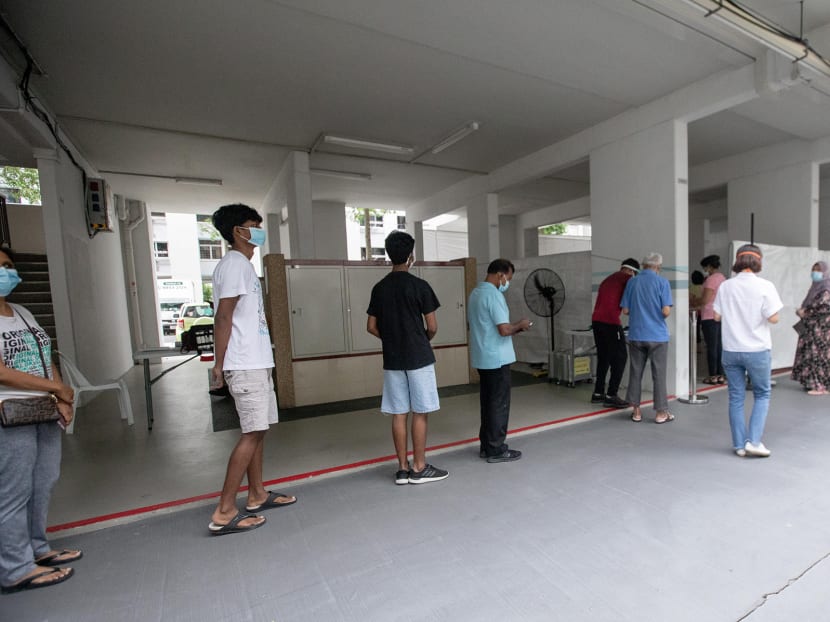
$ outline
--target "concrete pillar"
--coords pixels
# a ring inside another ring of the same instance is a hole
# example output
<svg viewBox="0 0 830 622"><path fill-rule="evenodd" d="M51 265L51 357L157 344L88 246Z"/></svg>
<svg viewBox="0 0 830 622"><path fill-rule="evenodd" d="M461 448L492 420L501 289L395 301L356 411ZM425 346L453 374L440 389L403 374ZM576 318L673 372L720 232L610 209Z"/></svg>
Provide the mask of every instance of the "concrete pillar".
<svg viewBox="0 0 830 622"><path fill-rule="evenodd" d="M498 217L499 229L499 240L500 256L511 259L518 257L518 234L517 217L513 215L504 215Z"/></svg>
<svg viewBox="0 0 830 622"><path fill-rule="evenodd" d="M539 230L537 227L523 228L523 257L539 257Z"/></svg>
<svg viewBox="0 0 830 622"><path fill-rule="evenodd" d="M730 181L727 186L728 206L728 231L730 240L750 240L750 214L755 213L754 242L787 246L819 247L819 168L817 162L802 162L775 170L767 171Z"/></svg>
<svg viewBox="0 0 830 622"><path fill-rule="evenodd" d="M650 251L660 252L664 258L663 275L671 282L674 307L668 320L670 343L667 377L669 394L685 393L688 389L688 202L687 125L679 121L668 121L596 149L590 156L592 244L592 268L595 286L606 276L619 268L620 261L630 256L640 258ZM650 379L644 377L644 387L650 387Z"/></svg>
<svg viewBox="0 0 830 622"><path fill-rule="evenodd" d="M78 360L73 326L66 265L68 260L63 241L63 231L70 227L66 221L69 217L69 211L62 208L62 195L66 190L61 175L70 176L66 171L62 171L56 150L43 149L35 152L42 198L42 210L44 238L47 250L51 294L55 320L55 328L60 350L74 361ZM79 214L83 214L82 180L79 172L72 171L69 184L74 184L75 195L72 206Z"/></svg>
<svg viewBox="0 0 830 622"><path fill-rule="evenodd" d="M289 168L287 178L287 204L291 258L314 259L314 229L311 193L311 186L308 153L295 151L291 153L285 164Z"/></svg>
<svg viewBox="0 0 830 622"><path fill-rule="evenodd" d="M417 260L424 260L424 238L423 221L414 221L412 225L414 231L409 231L415 239L415 256Z"/></svg>
<svg viewBox="0 0 830 622"><path fill-rule="evenodd" d="M492 260L500 257L499 223L498 216L498 194L488 193L474 198L467 203L468 241L469 256L476 258L478 265L487 265Z"/></svg>
<svg viewBox="0 0 830 622"><path fill-rule="evenodd" d="M312 201L314 258L323 259L337 259L348 260L345 203L336 201Z"/></svg>

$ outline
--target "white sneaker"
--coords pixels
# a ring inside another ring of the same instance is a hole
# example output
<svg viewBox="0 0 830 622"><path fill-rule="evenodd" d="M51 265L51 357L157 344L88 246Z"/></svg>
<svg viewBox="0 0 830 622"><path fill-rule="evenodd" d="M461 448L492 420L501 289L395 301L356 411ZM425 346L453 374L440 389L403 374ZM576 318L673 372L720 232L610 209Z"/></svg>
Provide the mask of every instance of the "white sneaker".
<svg viewBox="0 0 830 622"><path fill-rule="evenodd" d="M743 448L738 448L734 449L735 454L739 457L745 457L746 455L746 450Z"/></svg>
<svg viewBox="0 0 830 622"><path fill-rule="evenodd" d="M768 457L771 455L771 451L765 447L763 443L758 443L757 445L753 445L751 442L747 441L744 448L746 455L760 457Z"/></svg>

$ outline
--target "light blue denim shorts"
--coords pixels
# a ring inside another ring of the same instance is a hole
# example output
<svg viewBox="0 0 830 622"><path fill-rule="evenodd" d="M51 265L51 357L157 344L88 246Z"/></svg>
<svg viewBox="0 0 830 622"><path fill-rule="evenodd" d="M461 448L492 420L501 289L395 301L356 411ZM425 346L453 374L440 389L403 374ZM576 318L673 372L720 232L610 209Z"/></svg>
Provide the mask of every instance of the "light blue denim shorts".
<svg viewBox="0 0 830 622"><path fill-rule="evenodd" d="M415 370L384 370L384 380L381 410L384 414L431 413L440 409L434 365L434 363Z"/></svg>
<svg viewBox="0 0 830 622"><path fill-rule="evenodd" d="M268 430L270 425L278 422L278 411L272 376L272 369L239 370L228 370L224 372L224 377L234 401L239 418L241 431L245 433L256 431Z"/></svg>

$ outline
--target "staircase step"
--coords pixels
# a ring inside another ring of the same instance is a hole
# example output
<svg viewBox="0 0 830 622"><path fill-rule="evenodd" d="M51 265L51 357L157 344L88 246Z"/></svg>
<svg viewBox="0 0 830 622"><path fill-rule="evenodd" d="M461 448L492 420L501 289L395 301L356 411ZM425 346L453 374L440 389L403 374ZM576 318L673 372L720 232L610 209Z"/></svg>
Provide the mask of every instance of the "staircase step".
<svg viewBox="0 0 830 622"><path fill-rule="evenodd" d="M15 263L18 264L22 262L47 262L47 255L35 253L17 252L15 255Z"/></svg>
<svg viewBox="0 0 830 622"><path fill-rule="evenodd" d="M23 281L15 290L17 293L18 291L25 292L50 292L51 290L49 280L47 279L43 281L30 280L26 277L29 275L20 275Z"/></svg>
<svg viewBox="0 0 830 622"><path fill-rule="evenodd" d="M20 304L28 308L29 305L37 303L52 304L51 292L42 292L38 291L32 292L21 291L15 290L8 298L9 302Z"/></svg>

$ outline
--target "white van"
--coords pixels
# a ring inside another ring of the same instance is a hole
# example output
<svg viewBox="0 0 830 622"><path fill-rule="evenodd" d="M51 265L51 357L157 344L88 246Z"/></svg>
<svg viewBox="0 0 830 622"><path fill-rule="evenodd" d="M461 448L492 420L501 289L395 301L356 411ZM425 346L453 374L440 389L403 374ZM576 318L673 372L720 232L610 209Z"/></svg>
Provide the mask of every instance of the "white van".
<svg viewBox="0 0 830 622"><path fill-rule="evenodd" d="M182 305L195 301L194 292L194 285L193 281L176 280L160 280L157 285L158 289L158 297L160 309L160 317L164 336L175 334L176 328L176 323L179 317L179 313Z"/></svg>

